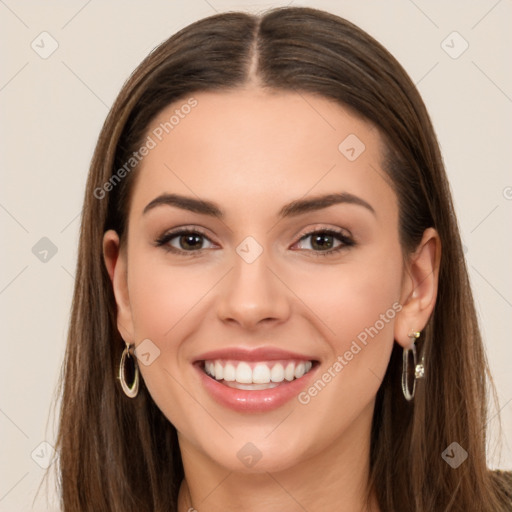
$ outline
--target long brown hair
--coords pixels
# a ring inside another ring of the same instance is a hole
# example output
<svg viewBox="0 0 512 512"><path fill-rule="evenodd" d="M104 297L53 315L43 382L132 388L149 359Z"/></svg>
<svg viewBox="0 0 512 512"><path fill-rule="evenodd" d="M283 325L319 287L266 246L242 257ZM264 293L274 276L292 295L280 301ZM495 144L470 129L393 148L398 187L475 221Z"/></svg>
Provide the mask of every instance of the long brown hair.
<svg viewBox="0 0 512 512"><path fill-rule="evenodd" d="M486 427L488 419L488 391L497 404L496 393L483 348L451 196L437 140L428 113L412 81L392 55L366 33L341 17L311 8L277 8L258 16L233 12L214 15L191 24L157 47L139 66L124 85L103 126L91 164L83 208L74 297L61 385L62 401L57 442L63 511L177 511L177 494L184 474L175 428L158 409L143 383L136 399L126 398L117 381L117 370L124 344L116 327L116 307L109 277L102 259L102 238L106 229L116 229L123 241L136 168L113 185L108 193L97 193L141 145L149 124L163 108L200 90L226 90L242 86L255 75L263 88L314 93L343 104L373 123L386 141L385 169L398 197L400 216L400 240L405 253L416 247L424 230L432 225L438 231L443 249L436 307L418 345L426 361L425 378L418 382L414 402L406 402L401 391L402 349L395 343L385 377L377 394L372 427L368 497L375 491L381 511L505 511L507 500L504 478L486 468ZM455 441L470 454L456 470L443 460L441 453Z"/></svg>

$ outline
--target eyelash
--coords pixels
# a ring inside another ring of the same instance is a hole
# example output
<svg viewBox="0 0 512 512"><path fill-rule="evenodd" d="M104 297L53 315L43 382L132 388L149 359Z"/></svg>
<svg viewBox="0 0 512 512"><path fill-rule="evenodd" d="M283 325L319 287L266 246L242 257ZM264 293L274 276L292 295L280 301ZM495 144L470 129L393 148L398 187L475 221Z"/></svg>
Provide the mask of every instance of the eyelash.
<svg viewBox="0 0 512 512"><path fill-rule="evenodd" d="M186 251L167 245L171 240L182 235L188 235L190 234L202 236L211 242L207 235L197 228L191 229L180 228L180 229L166 233L160 237L155 242L156 246L162 247L167 251L179 255L196 257L201 255L206 249L202 249L191 251ZM299 238L298 243L313 235L322 234L335 237L342 243L338 247L324 251L312 250L304 249L311 252L313 256L328 256L333 255L344 249L357 245L354 240L342 232L335 229L330 228L328 229L318 229L305 233Z"/></svg>

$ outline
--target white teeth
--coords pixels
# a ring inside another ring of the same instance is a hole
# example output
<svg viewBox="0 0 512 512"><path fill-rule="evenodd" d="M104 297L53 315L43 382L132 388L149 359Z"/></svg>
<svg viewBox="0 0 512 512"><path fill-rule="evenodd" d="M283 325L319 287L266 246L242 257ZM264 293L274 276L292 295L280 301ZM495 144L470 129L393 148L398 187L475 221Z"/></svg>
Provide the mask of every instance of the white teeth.
<svg viewBox="0 0 512 512"><path fill-rule="evenodd" d="M303 363L299 363L295 368L295 370L294 374L295 378L299 378L303 376L305 371L305 364Z"/></svg>
<svg viewBox="0 0 512 512"><path fill-rule="evenodd" d="M236 369L236 376L235 380L240 383L248 384L252 384L252 372L251 368L248 364L244 362L240 362ZM217 373L215 373L215 377L218 381L222 379L222 375L219 377Z"/></svg>
<svg viewBox="0 0 512 512"><path fill-rule="evenodd" d="M256 384L243 384L237 383L236 381L234 382L229 382L225 384L228 386L236 389L249 390L255 390L270 389L279 386L279 384L278 383Z"/></svg>
<svg viewBox="0 0 512 512"><path fill-rule="evenodd" d="M223 368L219 361L216 361L214 366L216 378L220 380L223 379Z"/></svg>
<svg viewBox="0 0 512 512"><path fill-rule="evenodd" d="M230 381L235 381L236 377L236 370L235 368L232 364L228 363L224 366L223 375L223 377L225 381L232 382Z"/></svg>
<svg viewBox="0 0 512 512"><path fill-rule="evenodd" d="M279 363L278 363L273 366L273 367L270 373L270 380L273 382L277 382L275 383L282 382L284 379L284 370L283 366Z"/></svg>
<svg viewBox="0 0 512 512"><path fill-rule="evenodd" d="M252 372L252 382L258 384L265 384L270 382L270 371L269 367L265 364L257 364L254 368Z"/></svg>
<svg viewBox="0 0 512 512"><path fill-rule="evenodd" d="M289 381L292 381L294 378L294 373L295 367L294 363L288 363L284 371L284 378Z"/></svg>
<svg viewBox="0 0 512 512"><path fill-rule="evenodd" d="M278 384L284 381L291 381L300 378L312 368L312 362L298 360L286 362L259 362L250 364L244 361L207 360L204 365L204 369L206 373L217 380L222 380L226 383L233 383L232 388L238 383L246 385L239 389L263 389L256 386L259 385L270 385L267 387L275 387L270 384L274 383ZM255 387L251 387L254 383Z"/></svg>

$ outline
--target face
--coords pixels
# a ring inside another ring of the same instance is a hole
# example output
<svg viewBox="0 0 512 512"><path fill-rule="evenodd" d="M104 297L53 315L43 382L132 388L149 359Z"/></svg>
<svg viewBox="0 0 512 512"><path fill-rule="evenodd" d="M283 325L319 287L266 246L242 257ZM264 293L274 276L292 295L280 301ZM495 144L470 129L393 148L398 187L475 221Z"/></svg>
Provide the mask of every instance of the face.
<svg viewBox="0 0 512 512"><path fill-rule="evenodd" d="M167 107L150 126L147 134L154 143L138 169L129 212L127 244L116 262L113 280L118 304L118 325L125 341L135 344L143 380L160 410L178 430L182 453L194 453L208 463L234 471L276 471L286 469L331 450L336 453L367 435L376 394L388 364L404 294L404 265L399 240L397 199L381 167L382 142L376 129L338 104L318 96L285 92L271 93L249 88L230 92L194 94L194 108L182 108L187 99ZM179 109L181 114L166 131L161 128Z"/></svg>

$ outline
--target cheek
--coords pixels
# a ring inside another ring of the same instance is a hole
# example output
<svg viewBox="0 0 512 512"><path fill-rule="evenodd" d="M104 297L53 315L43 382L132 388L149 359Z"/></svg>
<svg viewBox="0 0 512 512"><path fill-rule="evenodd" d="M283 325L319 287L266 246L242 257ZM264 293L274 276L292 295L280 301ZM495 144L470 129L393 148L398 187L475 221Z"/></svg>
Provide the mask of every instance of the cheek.
<svg viewBox="0 0 512 512"><path fill-rule="evenodd" d="M381 250L369 250L338 266L318 268L313 275L305 273L294 281L294 290L317 315L316 325L328 347L320 378L324 375L325 379L303 397L302 403L311 403L307 409L313 412L312 417L323 418L327 410L340 421L347 421L347 415L354 414L373 398L378 389L386 371L394 341L394 320L402 307L399 302L402 276L401 250L398 244L383 245ZM344 406L339 409L331 409L334 403Z"/></svg>
<svg viewBox="0 0 512 512"><path fill-rule="evenodd" d="M316 380L298 398L305 422L311 431L322 430L326 446L342 432L349 427L366 408L371 406L386 371L394 342L393 331L395 317L400 310L401 257L399 252L390 247L382 254L387 254L386 258L375 257L375 261L342 266L327 280L321 291L309 292L307 305L319 313L325 340L329 343L330 352ZM304 288L300 293L307 293Z"/></svg>
<svg viewBox="0 0 512 512"><path fill-rule="evenodd" d="M400 245L387 244L378 250L372 248L350 256L338 265L322 265L305 267L301 270L294 269L287 278L294 291L315 314L317 318L316 322L337 355L349 349L352 341L359 338L363 343L369 329L376 336L374 327L378 329L378 334L387 339L392 338L393 323L397 312L401 308L398 302L400 297L402 269Z"/></svg>
<svg viewBox="0 0 512 512"><path fill-rule="evenodd" d="M200 426L204 420L201 411L197 412L197 403L191 396L190 380L192 371L187 360L183 357L182 346L186 345L187 336L200 324L200 319L195 316L201 305L201 298L213 287L219 276L211 269L202 269L198 266L185 266L181 267L166 265L161 256L155 256L154 252L134 250L131 255L128 277L128 284L135 341L136 345L148 338L156 346L153 351L159 355L146 366L143 359L139 367L146 386L152 398L169 421L180 431L192 432L195 428L194 421Z"/></svg>
<svg viewBox="0 0 512 512"><path fill-rule="evenodd" d="M173 338L173 331L190 314L201 299L218 280L218 276L216 272L201 266L174 266L166 265L162 258L157 258L142 254L140 257L134 254L128 280L132 318L136 335L140 340L141 336L160 340Z"/></svg>

